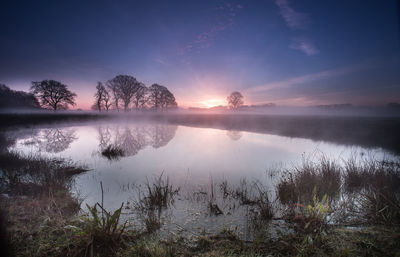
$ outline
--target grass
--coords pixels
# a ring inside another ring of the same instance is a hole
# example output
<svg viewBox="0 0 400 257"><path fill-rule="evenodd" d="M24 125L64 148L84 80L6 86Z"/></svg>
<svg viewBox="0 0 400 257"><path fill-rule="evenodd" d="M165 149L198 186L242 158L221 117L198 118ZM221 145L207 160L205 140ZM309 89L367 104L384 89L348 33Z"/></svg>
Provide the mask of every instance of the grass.
<svg viewBox="0 0 400 257"><path fill-rule="evenodd" d="M239 186L233 189L229 188L226 181L223 181L220 185L221 190L224 194L231 195L231 197L238 200L241 205L245 205L253 207L251 210L254 218L256 217L263 220L269 220L273 218L274 214L274 210L273 205L270 199L268 189L264 186L258 181L248 183L246 179L241 179Z"/></svg>
<svg viewBox="0 0 400 257"><path fill-rule="evenodd" d="M146 182L143 186L139 186L137 192L137 196L133 203L135 211L138 217L144 225L147 231L148 232L152 232L160 228L162 223L161 218L164 209L166 209L174 203L175 197L179 194L180 188L175 188L170 184L168 176L164 176L164 173L162 173L157 177L150 181L146 178Z"/></svg>
<svg viewBox="0 0 400 257"><path fill-rule="evenodd" d="M124 151L120 148L116 146L110 145L108 145L105 149L101 151L102 156L106 157L107 159L111 161L112 160L118 160L125 155Z"/></svg>
<svg viewBox="0 0 400 257"><path fill-rule="evenodd" d="M314 162L304 162L302 166L285 171L285 176L276 187L278 200L271 200L269 189L258 182L248 182L243 179L237 187L230 186L226 180L219 184L220 195L227 200L232 199L253 210L252 218L263 224L268 224L276 217L278 203L291 208L292 217L283 221L290 229L271 237L266 233L252 241L247 241L239 238L236 231L224 230L219 233L206 235L201 233L193 238L172 237L167 240L162 240L151 233L161 228L163 211L172 206L180 188L175 188L164 173L146 182L138 188L138 197L134 203L135 211L142 214L135 217L144 222L145 231L130 229L121 221L123 206L113 211L106 210L101 202L88 207L88 213L82 216L78 214L80 203L70 192L73 176L85 170L66 160L31 157L22 157L16 153L3 152L0 156L2 173L1 178L1 190L9 196L1 195L0 202L4 215L12 253L17 256L184 256L400 256L398 241L400 235L399 218L399 164L390 162L348 162L343 167L325 159ZM330 221L339 206L364 226L355 229L347 228L345 223L331 223ZM216 201L218 188L212 181L211 193L206 196Z"/></svg>
<svg viewBox="0 0 400 257"><path fill-rule="evenodd" d="M157 177L155 177L153 181L149 181L146 177L146 182L144 185L145 188L141 195L140 200L143 208L148 209L159 209L166 208L174 202L175 197L179 192L181 188L175 188L170 184L169 179L166 175L165 177L163 172Z"/></svg>
<svg viewBox="0 0 400 257"><path fill-rule="evenodd" d="M51 237L55 236L59 237L67 233L64 227L68 224L68 220L76 215L80 208L80 201L71 195L70 190L73 183L73 177L76 175L86 171L86 169L75 164L68 160L43 158L39 156L22 156L18 153L14 152L8 152L3 149L0 153L1 166L0 181L0 187L2 195L0 199L1 208L4 212L8 232L10 236L10 253L23 256L35 256L56 255L53 242L46 241Z"/></svg>
<svg viewBox="0 0 400 257"><path fill-rule="evenodd" d="M355 202L354 207L354 211L363 223L374 224L400 225L400 163L396 162L378 161L373 159L358 161L354 159L350 159L346 164L344 170L344 189L351 195Z"/></svg>
<svg viewBox="0 0 400 257"><path fill-rule="evenodd" d="M323 157L315 163L310 160L304 159L301 165L290 170L285 170L282 178L277 187L277 193L282 204L293 205L297 203L308 204L312 204L314 197L314 189L317 188L315 193L318 198L322 198L326 194L331 200L338 199L341 186L341 169L338 164Z"/></svg>
<svg viewBox="0 0 400 257"><path fill-rule="evenodd" d="M1 193L6 193L12 195L29 195L52 194L62 191L68 191L73 181L73 176L82 173L86 171L85 167L81 167L68 160L62 159L53 159L43 158L39 156L22 156L18 153L14 152L0 153L1 169L0 182Z"/></svg>
<svg viewBox="0 0 400 257"><path fill-rule="evenodd" d="M97 203L92 206L87 205L89 212L89 216L84 220L85 224L83 232L87 234L90 239L87 244L85 252L85 256L92 256L99 252L106 253L110 255L118 249L122 243L122 235L124 234L128 220L121 225L120 220L123 207L123 202L120 208L116 209L114 212L108 211L104 208L103 202L104 196L102 183L101 182L102 199L101 203ZM99 210L96 208L99 207Z"/></svg>

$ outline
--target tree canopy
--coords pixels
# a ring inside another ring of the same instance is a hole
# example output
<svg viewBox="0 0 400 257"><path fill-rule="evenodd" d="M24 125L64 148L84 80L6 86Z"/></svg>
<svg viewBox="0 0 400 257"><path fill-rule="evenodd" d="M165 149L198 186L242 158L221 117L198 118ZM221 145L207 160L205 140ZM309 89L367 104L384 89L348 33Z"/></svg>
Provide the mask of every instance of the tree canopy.
<svg viewBox="0 0 400 257"><path fill-rule="evenodd" d="M43 108L49 108L55 110L64 109L68 109L69 105L75 106L75 100L76 94L68 90L66 85L54 80L44 80L39 82L32 82L32 85L30 89L33 94L37 97L40 103Z"/></svg>
<svg viewBox="0 0 400 257"><path fill-rule="evenodd" d="M153 84L153 85L149 87L149 100L148 98L149 107L156 110L161 109L176 108L177 104L174 95L164 86L157 84Z"/></svg>
<svg viewBox="0 0 400 257"><path fill-rule="evenodd" d="M113 93L116 108L119 109L119 100L121 100L123 104L124 110L125 111L129 110L129 106L132 101L134 96L141 86L141 83L136 80L136 78L128 75L118 75L112 79L107 82L108 86Z"/></svg>
<svg viewBox="0 0 400 257"><path fill-rule="evenodd" d="M164 110L175 108L177 107L176 99L172 93L164 86L157 84L147 87L141 82L137 81L135 77L127 75L119 75L108 81L107 80L105 89L104 89L98 85L96 88L95 101L93 108L100 111L105 102L105 100L102 100L100 95L104 90L108 92L108 97L112 99L112 104L118 111L122 102L123 110L127 111L134 107L137 110L141 109Z"/></svg>
<svg viewBox="0 0 400 257"><path fill-rule="evenodd" d="M8 109L12 108L27 109L36 109L40 108L39 102L33 94L24 92L22 91L15 91L3 84L0 84L0 109Z"/></svg>
<svg viewBox="0 0 400 257"><path fill-rule="evenodd" d="M228 103L228 107L231 109L236 109L240 107L244 103L243 100L243 96L240 92L236 91L232 92L227 98Z"/></svg>
<svg viewBox="0 0 400 257"><path fill-rule="evenodd" d="M102 109L108 111L111 105L110 96L110 95L107 89L103 84L102 82L98 82L97 86L96 87L96 93L94 94L95 100L95 101L92 107L93 110L98 110L100 113Z"/></svg>

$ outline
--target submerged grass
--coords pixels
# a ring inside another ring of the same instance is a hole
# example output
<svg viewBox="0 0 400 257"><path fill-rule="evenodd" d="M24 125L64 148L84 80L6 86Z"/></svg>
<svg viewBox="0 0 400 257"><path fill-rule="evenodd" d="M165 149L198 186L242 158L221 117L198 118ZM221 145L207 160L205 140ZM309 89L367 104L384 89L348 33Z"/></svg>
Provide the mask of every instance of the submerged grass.
<svg viewBox="0 0 400 257"><path fill-rule="evenodd" d="M137 195L133 202L134 211L145 227L148 232L153 232L161 227L162 222L161 217L164 210L174 203L175 197L179 194L180 188L174 188L170 182L168 176L164 176L164 173L162 173L157 177L150 181L146 178L146 182L143 186L139 186L137 191Z"/></svg>
<svg viewBox="0 0 400 257"><path fill-rule="evenodd" d="M284 175L276 187L277 194L282 205L286 207L286 215L292 219L296 216L296 209L299 205L304 206L315 204L315 197L320 200L326 196L327 204L331 205L330 212L334 217L336 223L343 224L375 224L396 225L400 225L400 163L392 161L379 161L372 159L365 159L357 160L353 158L344 161L344 165L339 165L323 157L315 163L308 160L304 160L301 166L292 169L284 171Z"/></svg>
<svg viewBox="0 0 400 257"><path fill-rule="evenodd" d="M179 192L181 188L174 188L170 182L168 176L164 176L164 173L162 173L157 177L150 181L146 178L146 182L144 185L144 189L138 188L138 199L136 203L140 209L144 209L148 210L159 209L167 208L170 204L173 204L175 197Z"/></svg>
<svg viewBox="0 0 400 257"><path fill-rule="evenodd" d="M285 170L282 178L277 187L277 191L281 204L288 204L292 205L297 203L308 204L312 204L314 196L314 189L317 188L315 193L318 198L322 198L326 194L331 200L338 199L341 186L341 168L337 163L326 158L322 157L319 161L313 162L310 160L304 159L301 165L290 170Z"/></svg>
<svg viewBox="0 0 400 257"><path fill-rule="evenodd" d="M120 148L116 146L112 145L108 145L104 150L102 150L101 154L109 160L117 160L124 156L125 155L124 151Z"/></svg>
<svg viewBox="0 0 400 257"><path fill-rule="evenodd" d="M353 198L355 202L353 208L357 215L364 223L373 224L400 225L400 162L377 161L372 159L360 161L351 158L346 164L344 170L344 188Z"/></svg>
<svg viewBox="0 0 400 257"><path fill-rule="evenodd" d="M29 195L52 194L61 191L68 191L73 181L73 176L86 171L85 167L81 167L68 160L62 159L51 159L38 156L22 156L18 153L12 152L8 152L0 154L1 167L0 180L0 187L1 193L6 193L10 195Z"/></svg>

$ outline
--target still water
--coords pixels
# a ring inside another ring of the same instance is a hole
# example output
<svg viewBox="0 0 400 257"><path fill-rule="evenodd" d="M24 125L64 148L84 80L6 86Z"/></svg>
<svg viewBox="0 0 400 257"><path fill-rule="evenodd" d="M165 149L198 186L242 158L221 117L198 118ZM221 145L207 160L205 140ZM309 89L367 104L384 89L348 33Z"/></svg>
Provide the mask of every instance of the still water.
<svg viewBox="0 0 400 257"><path fill-rule="evenodd" d="M367 155L378 159L394 157L388 152L379 148L367 149L357 146L347 146L301 138L295 138L266 134L206 128L199 128L150 122L112 122L80 125L38 128L22 131L12 148L27 155L38 154L49 157L62 157L86 166L90 170L76 177L73 193L83 200L83 208L87 204L92 205L101 200L100 181L104 188L104 204L107 209L115 209L120 207L123 201L127 207L127 212L141 185L162 174L169 179L174 188L180 188L176 201L168 210L168 222L164 222L163 230L179 232L202 230L217 231L225 227L238 229L242 233L246 233L247 221L244 214L245 209L236 208L230 203L218 202L224 214L217 216L209 215L207 202L193 201L193 194L197 192L205 194L213 183L225 180L232 184L237 184L243 178L249 181L261 181L270 191L273 198L274 186L279 178L279 174L271 175L274 170L297 165L305 158L318 158L322 155L337 161L345 160L355 155ZM124 156L116 160L109 160L100 153L110 144L123 150Z"/></svg>

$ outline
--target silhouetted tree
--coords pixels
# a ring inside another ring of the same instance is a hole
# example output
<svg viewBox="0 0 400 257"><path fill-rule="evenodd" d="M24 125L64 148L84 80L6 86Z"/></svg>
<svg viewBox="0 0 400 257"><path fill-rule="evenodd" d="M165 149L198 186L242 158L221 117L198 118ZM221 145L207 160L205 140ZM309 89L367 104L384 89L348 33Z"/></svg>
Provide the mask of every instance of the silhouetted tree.
<svg viewBox="0 0 400 257"><path fill-rule="evenodd" d="M149 87L149 92L148 103L150 107L150 108L154 108L156 110L160 108L161 104L161 94L165 87L162 86L157 84L154 84Z"/></svg>
<svg viewBox="0 0 400 257"><path fill-rule="evenodd" d="M140 83L138 86L138 87L134 96L133 100L136 110L140 109L139 108L139 107L143 107L146 102L146 94L148 89L147 88L143 83Z"/></svg>
<svg viewBox="0 0 400 257"><path fill-rule="evenodd" d="M39 102L33 94L24 92L22 91L15 91L3 84L0 84L0 107L1 109L8 108L40 108Z"/></svg>
<svg viewBox="0 0 400 257"><path fill-rule="evenodd" d="M118 84L113 81L114 80L111 80L107 81L107 87L112 95L113 101L116 109L119 111L119 106L120 94L119 90L120 91Z"/></svg>
<svg viewBox="0 0 400 257"><path fill-rule="evenodd" d="M166 90L162 92L161 97L161 104L163 109L177 108L177 104L174 96L167 88Z"/></svg>
<svg viewBox="0 0 400 257"><path fill-rule="evenodd" d="M108 112L109 108L112 106L111 97L109 92L106 88L103 96L103 98L104 106L107 112Z"/></svg>
<svg viewBox="0 0 400 257"><path fill-rule="evenodd" d="M242 105L243 105L243 97L241 93L236 91L234 92L232 92L227 98L228 103L228 107L231 109L236 109Z"/></svg>
<svg viewBox="0 0 400 257"><path fill-rule="evenodd" d="M114 78L107 83L110 85L110 88L113 92L115 101L115 105L116 105L118 110L118 102L119 98L123 102L124 106L124 111L127 111L129 109L129 105L131 102L133 97L138 89L140 85L140 83L134 77L127 75L119 75Z"/></svg>
<svg viewBox="0 0 400 257"><path fill-rule="evenodd" d="M174 96L165 86L162 86L157 84L153 84L149 89L149 97L148 102L151 108L156 109L154 110L162 109L166 109L174 107L178 107Z"/></svg>
<svg viewBox="0 0 400 257"><path fill-rule="evenodd" d="M104 99L106 92L107 92L105 86L100 82L99 81L96 87L96 92L94 96L95 98L95 102L93 106L94 108L92 109L98 110L100 113L102 109L105 108L104 103Z"/></svg>
<svg viewBox="0 0 400 257"><path fill-rule="evenodd" d="M48 108L52 108L53 110L64 109L68 109L68 105L75 105L75 100L76 94L68 90L67 86L58 81L52 80L45 80L38 82L32 82L31 91L39 100L42 107Z"/></svg>

